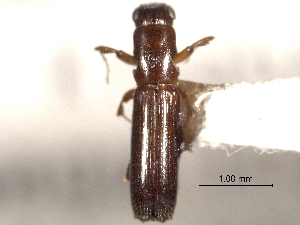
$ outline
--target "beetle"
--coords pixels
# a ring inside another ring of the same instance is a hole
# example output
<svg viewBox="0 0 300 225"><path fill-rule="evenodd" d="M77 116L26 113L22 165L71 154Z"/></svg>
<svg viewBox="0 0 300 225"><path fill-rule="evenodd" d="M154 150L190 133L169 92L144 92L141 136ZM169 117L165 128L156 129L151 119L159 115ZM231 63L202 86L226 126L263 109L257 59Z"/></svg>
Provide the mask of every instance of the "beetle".
<svg viewBox="0 0 300 225"><path fill-rule="evenodd" d="M176 38L175 31L172 25L175 18L175 12L169 5L162 3L142 4L134 10L132 18L136 26L133 37L134 43L133 56L120 50L104 46L99 46L95 48L104 58L104 54L113 53L123 62L137 66L133 73L138 88L130 90L124 95L118 110L118 115L126 117L123 111L123 103L133 99L132 132L131 147L131 158L127 176L130 181L131 200L134 216L142 221L153 220L162 222L172 218L176 202L179 155L185 150L190 149L190 145L201 129L204 112L192 107L196 100L195 94L203 93L211 90L213 86L178 80L179 70L176 64L187 59L197 47L206 45L215 37L209 36L194 43L178 53L176 46Z"/></svg>

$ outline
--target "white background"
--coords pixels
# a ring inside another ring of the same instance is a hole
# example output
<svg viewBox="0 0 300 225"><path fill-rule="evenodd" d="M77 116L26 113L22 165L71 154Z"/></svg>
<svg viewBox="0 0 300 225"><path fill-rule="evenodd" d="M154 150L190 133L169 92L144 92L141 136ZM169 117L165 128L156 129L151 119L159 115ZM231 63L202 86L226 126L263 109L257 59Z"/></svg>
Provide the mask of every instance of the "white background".
<svg viewBox="0 0 300 225"><path fill-rule="evenodd" d="M126 167L129 161L130 141L130 124L121 118L116 118L116 110L124 92L135 86L131 66L125 65L113 56L108 56L110 68L110 85L105 84L105 65L97 52L92 49L98 45L106 45L131 53L134 25L131 19L132 12L143 1L90 1L45 0L5 1L0 2L0 111L0 224L140 224L133 216L130 203L129 184L123 182ZM205 36L213 35L217 38L208 46L198 49L188 62L180 64L181 78L198 82L216 84L227 82L254 82L279 78L289 78L298 76L300 50L299 7L296 1L261 1L167 1L175 10L177 18L174 25L177 32L178 51ZM194 149L192 153L184 153L180 159L179 195L174 216L168 224L296 224L299 220L299 188L300 156L296 153L257 154L251 147L229 157L223 149ZM274 184L275 187L199 187L198 184L220 184L219 175L252 176L251 184Z"/></svg>

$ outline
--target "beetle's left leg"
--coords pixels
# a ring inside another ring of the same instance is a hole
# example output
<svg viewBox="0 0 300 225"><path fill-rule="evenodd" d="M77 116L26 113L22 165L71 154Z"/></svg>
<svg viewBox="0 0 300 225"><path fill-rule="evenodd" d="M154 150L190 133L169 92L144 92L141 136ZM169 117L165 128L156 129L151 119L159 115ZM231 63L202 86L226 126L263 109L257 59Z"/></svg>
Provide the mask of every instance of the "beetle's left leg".
<svg viewBox="0 0 300 225"><path fill-rule="evenodd" d="M94 49L98 51L99 51L106 65L107 69L107 73L106 80L108 84L109 82L109 67L106 59L104 55L105 54L111 53L115 53L118 58L124 62L128 64L135 65L137 64L137 61L135 57L121 50L117 50L113 48L105 46L99 46Z"/></svg>
<svg viewBox="0 0 300 225"><path fill-rule="evenodd" d="M128 64L135 65L137 64L137 61L135 57L121 50L117 50L113 48L105 46L99 46L94 49L98 51L102 54L115 53L118 58L124 62Z"/></svg>
<svg viewBox="0 0 300 225"><path fill-rule="evenodd" d="M194 51L196 47L204 46L208 44L210 41L214 39L214 37L212 36L208 36L196 42L190 46L187 47L176 55L174 59L174 62L177 63L181 62L187 59Z"/></svg>
<svg viewBox="0 0 300 225"><path fill-rule="evenodd" d="M117 114L119 116L123 116L127 121L131 122L131 121L124 113L123 103L127 103L129 100L133 99L133 96L136 89L132 89L128 91L124 94L124 95L119 106Z"/></svg>
<svg viewBox="0 0 300 225"><path fill-rule="evenodd" d="M130 180L130 162L127 167L125 176L124 181L125 182L131 181Z"/></svg>

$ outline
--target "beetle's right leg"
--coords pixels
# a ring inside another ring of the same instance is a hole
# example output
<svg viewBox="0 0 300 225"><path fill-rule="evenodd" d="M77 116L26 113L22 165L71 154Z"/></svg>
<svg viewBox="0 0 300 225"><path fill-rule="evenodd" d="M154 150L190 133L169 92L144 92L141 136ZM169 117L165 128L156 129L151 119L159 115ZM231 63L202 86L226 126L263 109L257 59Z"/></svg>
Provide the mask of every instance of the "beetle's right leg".
<svg viewBox="0 0 300 225"><path fill-rule="evenodd" d="M203 46L207 45L210 41L214 39L214 37L213 36L209 36L204 38L203 38L194 43L190 46L187 47L176 55L175 54L174 62L177 63L181 62L187 59L194 51L197 47Z"/></svg>
<svg viewBox="0 0 300 225"><path fill-rule="evenodd" d="M103 46L99 46L94 49L98 51L99 51L106 65L107 69L107 73L106 80L108 84L109 82L108 77L109 71L109 67L106 59L104 55L105 54L111 53L115 53L118 58L124 62L128 64L135 65L137 64L137 61L135 57L127 53L122 51L123 50L117 50L109 47Z"/></svg>
<svg viewBox="0 0 300 225"><path fill-rule="evenodd" d="M123 116L127 121L131 122L131 121L124 113L123 103L127 103L129 100L133 99L133 96L136 89L132 89L128 91L124 94L124 95L121 101L120 105L118 109L117 115L119 116Z"/></svg>

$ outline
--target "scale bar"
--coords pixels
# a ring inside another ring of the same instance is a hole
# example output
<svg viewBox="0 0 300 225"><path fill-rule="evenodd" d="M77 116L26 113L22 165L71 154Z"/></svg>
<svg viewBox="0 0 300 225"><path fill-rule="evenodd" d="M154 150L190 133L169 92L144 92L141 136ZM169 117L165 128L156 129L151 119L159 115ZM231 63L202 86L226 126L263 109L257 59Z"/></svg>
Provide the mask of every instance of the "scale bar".
<svg viewBox="0 0 300 225"><path fill-rule="evenodd" d="M269 186L273 187L273 184L269 185L198 185L201 186Z"/></svg>

